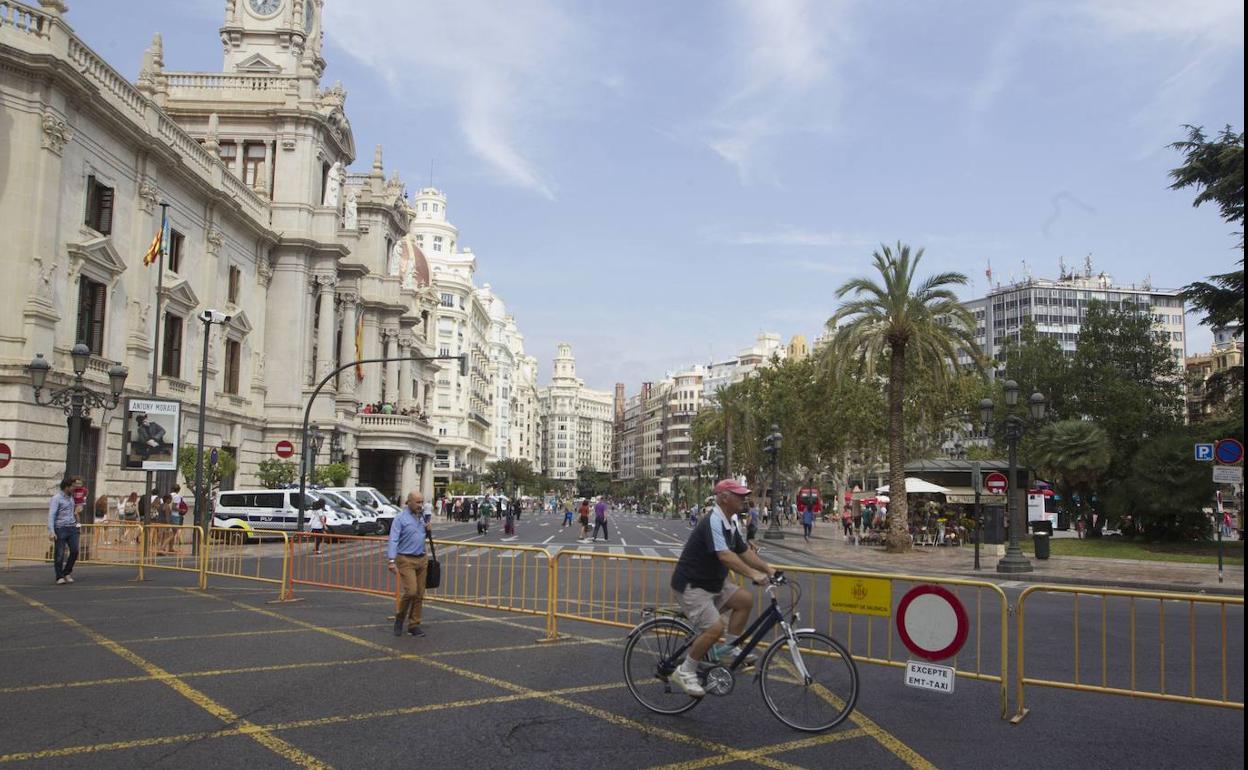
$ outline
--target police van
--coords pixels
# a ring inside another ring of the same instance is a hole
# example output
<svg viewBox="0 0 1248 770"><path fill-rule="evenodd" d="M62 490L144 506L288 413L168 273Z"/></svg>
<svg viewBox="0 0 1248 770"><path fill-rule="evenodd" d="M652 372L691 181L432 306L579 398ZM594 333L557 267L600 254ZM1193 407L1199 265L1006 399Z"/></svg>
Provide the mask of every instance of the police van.
<svg viewBox="0 0 1248 770"><path fill-rule="evenodd" d="M299 493L298 489L222 490L216 494L212 526L219 528L240 529L249 532L259 530L297 531L299 515L298 507ZM324 512L326 519L326 530L334 534L354 534L357 528L356 522L347 514L338 510L336 506L326 506ZM307 490L304 519L306 531L311 529L312 506L319 498L315 490Z"/></svg>

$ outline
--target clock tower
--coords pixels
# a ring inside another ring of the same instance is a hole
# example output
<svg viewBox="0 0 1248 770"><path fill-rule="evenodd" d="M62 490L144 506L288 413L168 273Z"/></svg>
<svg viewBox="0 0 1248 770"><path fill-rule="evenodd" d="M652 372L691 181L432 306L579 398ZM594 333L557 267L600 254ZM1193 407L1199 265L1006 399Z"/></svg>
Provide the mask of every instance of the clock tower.
<svg viewBox="0 0 1248 770"><path fill-rule="evenodd" d="M326 65L321 57L321 6L324 0L227 0L225 23L220 30L224 51L224 72L231 73L267 74L288 76L308 75L318 80Z"/></svg>

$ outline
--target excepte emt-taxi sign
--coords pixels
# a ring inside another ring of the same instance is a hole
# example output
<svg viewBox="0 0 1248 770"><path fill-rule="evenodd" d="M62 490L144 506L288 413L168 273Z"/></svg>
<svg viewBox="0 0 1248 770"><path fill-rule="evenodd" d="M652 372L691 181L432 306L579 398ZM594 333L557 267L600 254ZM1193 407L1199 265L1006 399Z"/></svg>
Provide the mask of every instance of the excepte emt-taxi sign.
<svg viewBox="0 0 1248 770"><path fill-rule="evenodd" d="M830 586L830 609L834 611L889 617L891 613L891 583L890 579L847 577L832 576Z"/></svg>

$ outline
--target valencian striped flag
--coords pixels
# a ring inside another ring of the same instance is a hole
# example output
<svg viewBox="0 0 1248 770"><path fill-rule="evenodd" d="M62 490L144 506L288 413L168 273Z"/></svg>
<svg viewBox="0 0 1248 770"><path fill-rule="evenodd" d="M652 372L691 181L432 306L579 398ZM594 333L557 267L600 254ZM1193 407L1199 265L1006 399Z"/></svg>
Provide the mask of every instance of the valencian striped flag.
<svg viewBox="0 0 1248 770"><path fill-rule="evenodd" d="M154 263L159 261L163 255L168 253L170 234L169 223L162 207L162 221L160 229L153 239L143 259L144 266L149 266Z"/></svg>
<svg viewBox="0 0 1248 770"><path fill-rule="evenodd" d="M363 313L358 313L355 334L355 345L356 361L360 360L364 358L363 352L364 348L364 334ZM355 371L357 382L364 380L364 372L361 364L356 364Z"/></svg>

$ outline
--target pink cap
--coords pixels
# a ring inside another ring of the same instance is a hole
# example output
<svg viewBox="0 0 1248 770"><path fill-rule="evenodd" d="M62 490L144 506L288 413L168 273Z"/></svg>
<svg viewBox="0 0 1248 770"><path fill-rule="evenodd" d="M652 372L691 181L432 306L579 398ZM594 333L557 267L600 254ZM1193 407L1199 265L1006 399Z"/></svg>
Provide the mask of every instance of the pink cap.
<svg viewBox="0 0 1248 770"><path fill-rule="evenodd" d="M747 495L751 492L748 487L731 478L720 480L714 487L714 493L729 492L740 495Z"/></svg>

